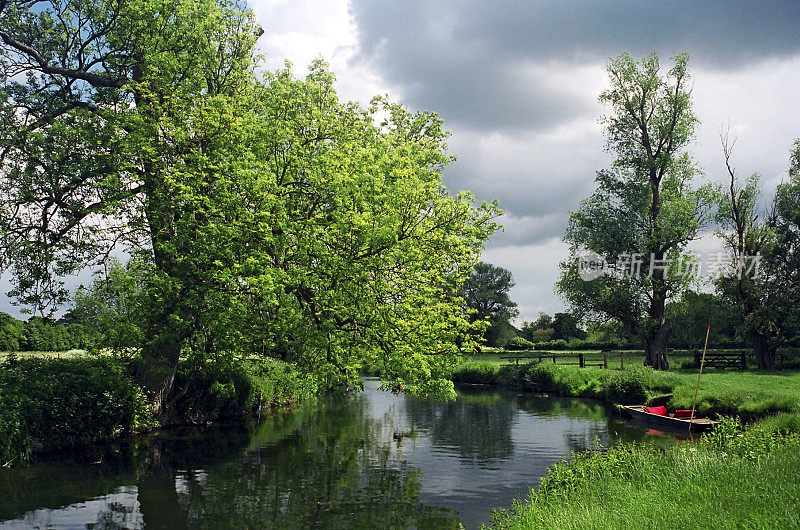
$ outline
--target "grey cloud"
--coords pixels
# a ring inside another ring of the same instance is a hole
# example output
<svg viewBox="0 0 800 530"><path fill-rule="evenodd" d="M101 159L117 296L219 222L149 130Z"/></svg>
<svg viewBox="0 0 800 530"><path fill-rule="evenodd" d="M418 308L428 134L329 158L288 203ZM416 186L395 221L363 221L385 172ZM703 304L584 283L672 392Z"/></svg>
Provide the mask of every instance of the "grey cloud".
<svg viewBox="0 0 800 530"><path fill-rule="evenodd" d="M552 239L561 237L569 215L566 211L543 215L518 217L507 215L502 216L498 221L504 226L504 230L495 234L487 244L487 248L494 249L502 247L535 244L540 244Z"/></svg>
<svg viewBox="0 0 800 530"><path fill-rule="evenodd" d="M455 131L451 147L458 156L457 162L445 170L445 184L452 190L472 189L479 200L499 199L501 207L510 218L517 219L546 216L536 230L529 230L516 226L511 230L515 241L520 241L518 232L524 232L531 237L527 242L534 242L563 233L568 211L577 209L582 198L588 196L594 188L595 172L609 163L609 158L602 148L602 134L589 124L576 125L575 130L563 137L533 134L483 136ZM498 239L509 240L511 236L508 229L505 235L497 235Z"/></svg>
<svg viewBox="0 0 800 530"><path fill-rule="evenodd" d="M487 131L528 129L543 130L589 112L597 93L590 91L583 96L564 97L557 88L545 86L529 69L533 66L562 69L584 64L597 64L625 50L640 56L657 47L665 56L689 49L698 65L719 69L740 68L753 61L796 54L800 49L800 3L793 1L776 2L648 1L600 2L571 1L549 2L492 2L473 0L468 2L391 0L387 1L353 0L349 8L358 33L360 51L355 60L365 61L379 70L387 80L398 88L411 107L437 109L451 126Z"/></svg>

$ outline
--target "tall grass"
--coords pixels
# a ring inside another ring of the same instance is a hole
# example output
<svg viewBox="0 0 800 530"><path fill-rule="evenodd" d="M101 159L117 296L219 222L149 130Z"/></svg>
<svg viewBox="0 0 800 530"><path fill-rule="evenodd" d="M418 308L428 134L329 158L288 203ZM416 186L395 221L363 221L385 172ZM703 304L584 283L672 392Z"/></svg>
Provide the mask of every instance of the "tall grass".
<svg viewBox="0 0 800 530"><path fill-rule="evenodd" d="M492 524L499 528L548 528L571 529L594 528L795 528L800 527L800 451L800 437L797 433L775 432L777 426L800 424L797 418L785 416L745 430L736 422L726 420L714 433L695 444L683 444L664 452L650 447L631 444L618 445L607 450L578 454L553 466L527 501L516 505L514 509L496 512Z"/></svg>

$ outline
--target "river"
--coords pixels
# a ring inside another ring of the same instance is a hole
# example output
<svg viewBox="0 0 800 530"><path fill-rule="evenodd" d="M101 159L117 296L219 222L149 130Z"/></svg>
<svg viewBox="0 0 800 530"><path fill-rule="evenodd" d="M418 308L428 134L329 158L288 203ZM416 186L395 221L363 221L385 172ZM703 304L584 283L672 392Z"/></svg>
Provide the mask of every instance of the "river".
<svg viewBox="0 0 800 530"><path fill-rule="evenodd" d="M675 444L675 438L630 425L597 402L527 395L479 388L459 388L457 400L447 403L382 392L376 380L364 379L364 391L344 398L321 399L289 411L277 412L249 425L178 429L94 448L22 469L0 470L0 528L234 528L460 528L476 528L489 521L494 508L510 507L514 498L524 499L551 465L568 452L584 450L596 443L607 445L623 440L649 440L659 444Z"/></svg>

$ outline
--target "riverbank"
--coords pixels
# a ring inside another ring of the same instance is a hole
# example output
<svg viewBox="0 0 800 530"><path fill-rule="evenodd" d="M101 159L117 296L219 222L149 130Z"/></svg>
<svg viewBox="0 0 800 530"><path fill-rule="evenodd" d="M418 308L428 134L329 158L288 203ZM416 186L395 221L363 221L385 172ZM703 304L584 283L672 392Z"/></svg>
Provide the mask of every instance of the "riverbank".
<svg viewBox="0 0 800 530"><path fill-rule="evenodd" d="M493 520L494 527L505 529L540 528L576 529L585 528L785 528L800 527L800 473L800 413L780 415L744 428L734 420L727 419L710 434L693 444L681 444L665 451L641 445L623 444L608 449L574 454L553 466L526 500L512 509L496 511Z"/></svg>
<svg viewBox="0 0 800 530"><path fill-rule="evenodd" d="M457 367L452 374L453 382L506 386L528 392L597 399L612 405L643 404L665 404L671 409L691 409L698 374L697 370L685 369L678 371L659 372L640 366L627 366L623 369L582 368L557 364L501 364L496 362L468 360ZM734 414L746 422L783 412L800 412L800 370L788 370L777 372L725 371L713 369L704 371L697 403L698 415L715 417Z"/></svg>
<svg viewBox="0 0 800 530"><path fill-rule="evenodd" d="M137 359L112 356L17 357L12 355L0 363L0 464L0 468L28 464L39 454L57 451L156 429L164 425L191 424L244 418L253 415L259 408L266 410L289 404L313 393L310 383L290 365L274 359L249 359L238 363L205 361L201 365L188 361L181 364L176 375L174 396L169 415L160 421L152 414L152 407L142 389L136 384L134 376Z"/></svg>

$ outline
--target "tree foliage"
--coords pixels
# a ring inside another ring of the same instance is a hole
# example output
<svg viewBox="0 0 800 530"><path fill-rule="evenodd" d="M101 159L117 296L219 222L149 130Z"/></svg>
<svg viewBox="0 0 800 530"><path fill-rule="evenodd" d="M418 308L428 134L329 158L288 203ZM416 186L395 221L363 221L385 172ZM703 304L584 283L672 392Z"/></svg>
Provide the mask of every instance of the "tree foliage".
<svg viewBox="0 0 800 530"><path fill-rule="evenodd" d="M723 154L729 178L728 186L719 188L716 193L718 228L717 234L724 242L730 258L728 270L715 281L718 292L742 314L743 320L738 332L739 337L752 345L759 369L774 369L776 351L782 345L796 337L800 329L800 315L797 308L800 301L800 261L797 257L800 252L800 214L800 188L797 168L800 148L800 141L796 141L790 154L789 180L778 187L771 208L763 211L759 203L762 199L759 176L755 173L741 183L732 164L733 141L723 134L722 139ZM754 258L757 268L751 263Z"/></svg>
<svg viewBox="0 0 800 530"><path fill-rule="evenodd" d="M665 313L666 301L680 293L690 282L678 267L686 244L697 236L706 219L709 198L707 190L694 188L691 182L698 171L685 149L692 139L697 120L691 109L687 54L678 55L669 72L662 73L658 56L654 53L637 62L626 53L610 60L607 67L611 87L600 94L600 101L612 109L602 120L606 127L607 148L617 156L610 168L596 173L597 190L583 201L579 210L571 213L565 240L570 244L571 258L563 264L557 289L570 303L577 314L597 318L614 319L640 338L646 350L646 364L662 370L669 367L666 351L672 325ZM579 274L577 257L588 250L610 263L622 264L628 258L628 274L607 274L591 281L584 281Z"/></svg>
<svg viewBox="0 0 800 530"><path fill-rule="evenodd" d="M147 274L127 308L139 315L140 347L147 360L140 376L159 406L166 404L181 355L236 355L258 353L279 356L318 376L327 388L353 382L359 364L381 362L393 388L426 391L446 388L443 379L470 327L459 298L459 287L487 237L494 231L495 204L475 208L470 194L449 195L441 181L441 170L449 161L441 119L428 112L414 113L380 98L367 108L337 99L333 76L323 62L315 62L305 79L296 79L288 66L256 80L254 43L262 32L245 6L233 0L158 2L151 0L54 0L47 2L1 2L0 23L5 77L0 102L2 267L13 270L17 298L43 312L65 301L62 275L105 260L121 244Z"/></svg>
<svg viewBox="0 0 800 530"><path fill-rule="evenodd" d="M516 331L509 321L518 315L517 304L510 299L509 291L515 285L510 270L482 262L478 262L472 268L468 277L463 286L464 299L466 306L471 312L473 321L485 322L489 324L484 336L489 345L502 347L507 341L516 335Z"/></svg>

